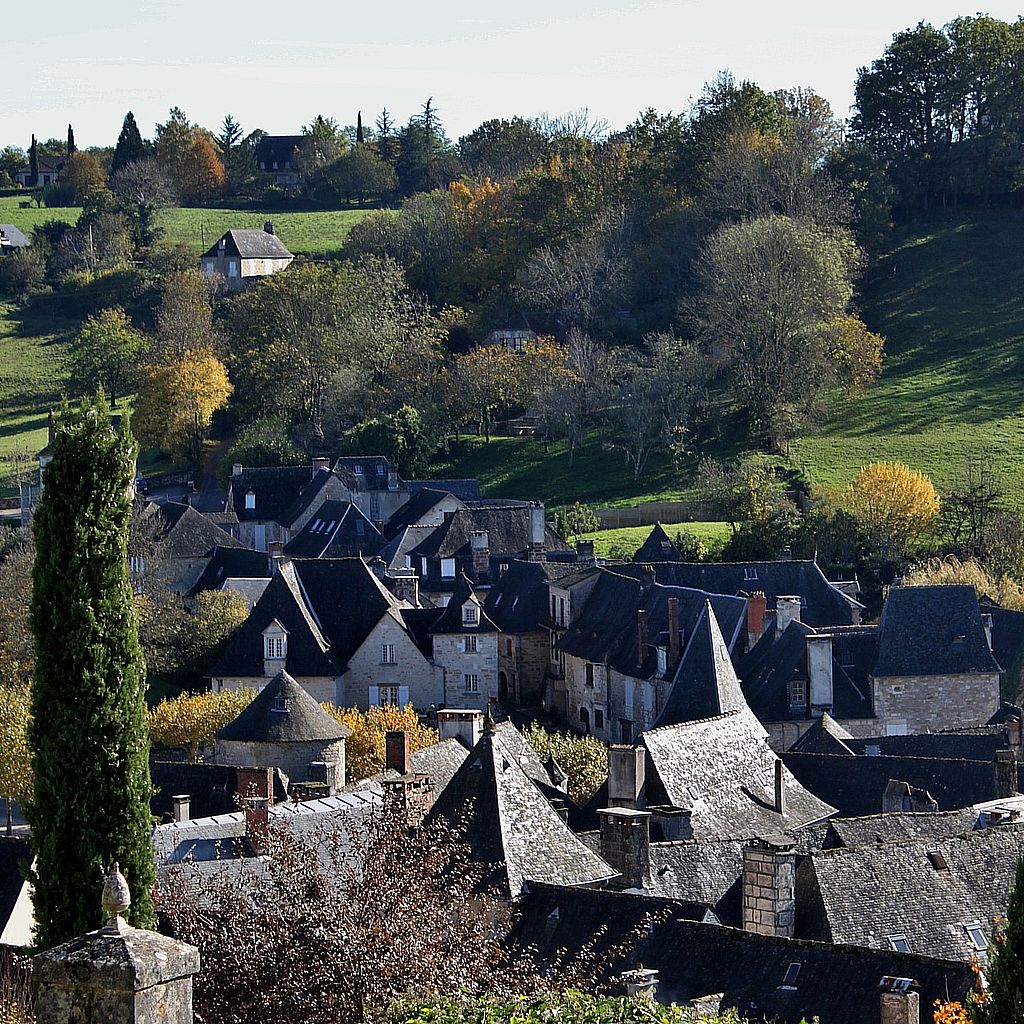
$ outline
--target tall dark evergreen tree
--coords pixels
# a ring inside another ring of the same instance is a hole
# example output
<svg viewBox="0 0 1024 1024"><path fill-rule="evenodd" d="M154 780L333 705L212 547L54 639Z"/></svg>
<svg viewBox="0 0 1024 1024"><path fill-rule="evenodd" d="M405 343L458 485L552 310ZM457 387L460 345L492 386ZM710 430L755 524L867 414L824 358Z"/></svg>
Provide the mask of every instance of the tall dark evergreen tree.
<svg viewBox="0 0 1024 1024"><path fill-rule="evenodd" d="M37 141L33 133L29 153L30 180L32 186L38 185L39 181Z"/></svg>
<svg viewBox="0 0 1024 1024"><path fill-rule="evenodd" d="M1010 893L1005 924L997 934L990 955L988 1000L982 1018L985 1024L1017 1024L1024 1019L1024 859L1018 862L1015 881Z"/></svg>
<svg viewBox="0 0 1024 1024"><path fill-rule="evenodd" d="M100 893L105 875L117 860L132 889L131 923L143 926L153 922L151 891L155 874L149 804L152 791L148 761L149 745L145 714L145 671L129 574L127 546L137 447L124 420L115 428L102 394L94 403L64 414L53 445L53 457L44 474L45 488L32 523L36 546L31 613L37 660L32 687L32 721L29 734L34 772L34 796L28 812L36 858L33 896L38 943L47 948L101 925Z"/></svg>
<svg viewBox="0 0 1024 1024"><path fill-rule="evenodd" d="M356 141L357 144L361 144L365 142L363 127L361 117L361 111L357 111Z"/></svg>
<svg viewBox="0 0 1024 1024"><path fill-rule="evenodd" d="M387 162L393 165L396 157L396 141L394 137L394 122L385 106L376 122L377 136L377 147L379 155Z"/></svg>
<svg viewBox="0 0 1024 1024"><path fill-rule="evenodd" d="M130 110L125 117L119 137L112 156L111 169L111 175L116 174L121 168L130 163L144 159L146 154L144 143L132 112Z"/></svg>
<svg viewBox="0 0 1024 1024"><path fill-rule="evenodd" d="M75 138L72 125L69 123L68 127L67 144L67 156L70 157L76 152Z"/></svg>

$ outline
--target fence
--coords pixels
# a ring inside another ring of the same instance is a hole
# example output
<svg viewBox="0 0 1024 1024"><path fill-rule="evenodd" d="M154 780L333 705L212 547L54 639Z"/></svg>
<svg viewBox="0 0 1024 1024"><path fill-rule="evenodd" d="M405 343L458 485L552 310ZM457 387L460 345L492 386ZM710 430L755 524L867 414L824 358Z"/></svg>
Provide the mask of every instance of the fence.
<svg viewBox="0 0 1024 1024"><path fill-rule="evenodd" d="M645 502L632 507L600 508L594 510L600 522L602 530L626 527L652 526L656 523L671 524L710 520L713 516L709 502L699 500L684 501Z"/></svg>

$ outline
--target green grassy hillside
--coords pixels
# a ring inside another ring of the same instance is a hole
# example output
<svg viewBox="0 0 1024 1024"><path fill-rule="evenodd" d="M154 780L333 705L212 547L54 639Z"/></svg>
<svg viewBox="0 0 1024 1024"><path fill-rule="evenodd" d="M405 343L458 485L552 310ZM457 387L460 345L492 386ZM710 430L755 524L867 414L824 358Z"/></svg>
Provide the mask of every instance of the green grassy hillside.
<svg viewBox="0 0 1024 1024"><path fill-rule="evenodd" d="M368 210L308 211L267 214L256 211L183 207L167 209L161 216L161 225L165 232L165 240L187 244L197 251L202 251L204 238L207 248L228 228L262 228L267 219L272 220L277 234L293 253L315 255L339 250L352 226L368 214ZM20 198L16 195L0 197L0 223L12 223L27 234L38 224L53 219L75 223L80 212L78 208L39 208L23 209L19 206Z"/></svg>

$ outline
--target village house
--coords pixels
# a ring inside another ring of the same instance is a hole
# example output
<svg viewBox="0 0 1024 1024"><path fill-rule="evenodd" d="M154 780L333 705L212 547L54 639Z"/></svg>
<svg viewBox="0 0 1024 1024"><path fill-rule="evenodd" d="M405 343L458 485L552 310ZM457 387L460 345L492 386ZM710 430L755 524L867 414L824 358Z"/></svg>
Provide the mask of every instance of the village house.
<svg viewBox="0 0 1024 1024"><path fill-rule="evenodd" d="M350 502L327 500L317 508L316 512L283 548L282 553L290 557L331 558L362 556L369 557L377 555L384 544L384 538L357 506Z"/></svg>
<svg viewBox="0 0 1024 1024"><path fill-rule="evenodd" d="M221 278L228 292L237 292L260 278L286 269L295 258L275 234L272 222L267 220L263 229L230 229L200 257L200 266L203 274L209 278Z"/></svg>
<svg viewBox="0 0 1024 1024"><path fill-rule="evenodd" d="M40 153L37 157L37 173L34 178L30 164L26 164L13 173L13 177L16 183L23 188L33 188L46 187L57 183L68 157L63 155L55 156Z"/></svg>
<svg viewBox="0 0 1024 1024"><path fill-rule="evenodd" d="M283 188L293 188L300 183L300 170L295 153L306 143L308 137L301 135L287 135L283 136L263 135L257 143L254 153L255 162L258 170L270 176L277 185Z"/></svg>

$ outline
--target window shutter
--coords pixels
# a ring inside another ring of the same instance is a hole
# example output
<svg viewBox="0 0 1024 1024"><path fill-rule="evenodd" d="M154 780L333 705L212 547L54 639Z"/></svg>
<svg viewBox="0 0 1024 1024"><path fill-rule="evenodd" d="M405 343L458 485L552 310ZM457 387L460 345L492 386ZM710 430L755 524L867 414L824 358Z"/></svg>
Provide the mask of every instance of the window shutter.
<svg viewBox="0 0 1024 1024"><path fill-rule="evenodd" d="M400 686L398 689L398 703L400 707L403 707L409 703L409 686Z"/></svg>
<svg viewBox="0 0 1024 1024"><path fill-rule="evenodd" d="M369 686L369 705L372 707L380 704L380 688L376 686Z"/></svg>

